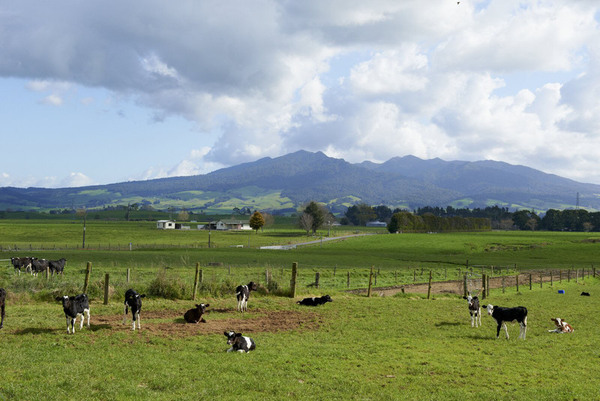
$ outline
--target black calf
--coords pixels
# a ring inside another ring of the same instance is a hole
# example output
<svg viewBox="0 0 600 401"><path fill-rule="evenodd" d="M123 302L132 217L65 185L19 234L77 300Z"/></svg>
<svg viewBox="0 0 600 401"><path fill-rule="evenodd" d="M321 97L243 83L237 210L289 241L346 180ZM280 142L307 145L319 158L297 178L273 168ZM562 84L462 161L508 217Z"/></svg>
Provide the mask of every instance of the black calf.
<svg viewBox="0 0 600 401"><path fill-rule="evenodd" d="M0 330L3 326L3 323L5 315L5 307L6 291L2 288L0 288L0 312L1 316L0 325Z"/></svg>
<svg viewBox="0 0 600 401"><path fill-rule="evenodd" d="M506 334L507 340L509 337L507 329L506 322L511 322L516 320L520 326L520 331L519 338L525 339L527 326L527 309L522 306L510 308L495 306L491 305L485 305L482 307L487 308L488 314L494 318L497 323L497 337L498 339L501 326L503 326Z"/></svg>
<svg viewBox="0 0 600 401"><path fill-rule="evenodd" d="M325 304L327 302L332 302L332 298L328 295L324 295L326 296L308 298L304 298L296 303L300 305L311 306L316 306Z"/></svg>
<svg viewBox="0 0 600 401"><path fill-rule="evenodd" d="M48 262L51 274L54 275L54 273L61 274L63 274L66 261L66 259L65 258L61 258L61 259L53 261L52 260Z"/></svg>
<svg viewBox="0 0 600 401"><path fill-rule="evenodd" d="M67 323L67 330L69 334L71 327L74 335L75 331L74 325L76 322L77 316L81 315L80 331L83 328L84 314L87 314L87 327L90 328L90 313L89 300L87 294L81 294L76 296L66 296L56 298L57 301L62 301L63 308Z"/></svg>
<svg viewBox="0 0 600 401"><path fill-rule="evenodd" d="M255 349L255 344L253 339L244 336L240 333L236 333L232 331L224 332L224 334L227 338L227 343L232 346L226 351L229 352L233 351L242 352L248 352Z"/></svg>
<svg viewBox="0 0 600 401"><path fill-rule="evenodd" d="M196 304L196 307L187 311L184 315L184 318L187 323L196 323L200 322L204 323L206 322L204 318L202 318L203 313L205 312L207 307L211 305L208 304Z"/></svg>
<svg viewBox="0 0 600 401"><path fill-rule="evenodd" d="M124 319L123 323L125 325L128 311L128 308L130 308L132 313L132 330L135 330L135 326L136 320L138 323L138 329L141 329L140 313L142 305L142 299L146 296L145 294L141 295L134 290L130 289L125 292L124 311Z"/></svg>

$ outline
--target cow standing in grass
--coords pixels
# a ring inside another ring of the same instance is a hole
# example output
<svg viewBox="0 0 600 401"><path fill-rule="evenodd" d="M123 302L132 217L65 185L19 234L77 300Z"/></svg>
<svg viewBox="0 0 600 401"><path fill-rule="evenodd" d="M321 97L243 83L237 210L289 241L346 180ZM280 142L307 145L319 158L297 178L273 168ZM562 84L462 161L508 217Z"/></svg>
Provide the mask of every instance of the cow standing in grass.
<svg viewBox="0 0 600 401"><path fill-rule="evenodd" d="M128 308L130 308L132 313L132 330L135 330L136 320L138 324L138 329L141 329L140 313L142 305L142 300L145 296L145 294L140 295L134 289L130 289L125 292L124 311L124 317L123 324L125 324L128 312Z"/></svg>
<svg viewBox="0 0 600 401"><path fill-rule="evenodd" d="M499 333L502 326L505 330L506 338L509 339L509 335L507 329L506 322L512 322L516 320L520 326L520 331L519 338L525 339L527 326L527 315L528 311L525 307L521 306L510 308L495 306L490 304L482 306L487 309L489 315L495 319L497 323L497 338L499 338Z"/></svg>
<svg viewBox="0 0 600 401"><path fill-rule="evenodd" d="M247 304L251 291L256 291L258 287L257 284L251 281L246 285L241 285L236 288L236 295L238 303L238 311L243 312L247 311Z"/></svg>
<svg viewBox="0 0 600 401"><path fill-rule="evenodd" d="M66 296L56 298L57 301L62 301L63 308L67 323L67 332L71 333L70 329L72 328L72 333L75 333L75 326L77 316L81 315L80 331L83 327L84 319L84 314L87 315L87 327L90 328L90 313L89 300L87 294L81 294L76 296Z"/></svg>

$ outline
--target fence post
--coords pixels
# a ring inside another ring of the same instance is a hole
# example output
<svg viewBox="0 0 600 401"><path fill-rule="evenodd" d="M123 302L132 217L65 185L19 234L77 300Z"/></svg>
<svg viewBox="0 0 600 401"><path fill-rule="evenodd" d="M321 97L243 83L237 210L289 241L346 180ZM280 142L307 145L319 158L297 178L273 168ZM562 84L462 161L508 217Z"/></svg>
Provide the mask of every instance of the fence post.
<svg viewBox="0 0 600 401"><path fill-rule="evenodd" d="M198 284L199 280L199 271L200 271L199 267L200 265L198 261L196 264L196 266L194 282L192 297L192 300L196 300Z"/></svg>
<svg viewBox="0 0 600 401"><path fill-rule="evenodd" d="M131 270L129 267L127 270L126 282L128 283L130 282L131 274Z"/></svg>
<svg viewBox="0 0 600 401"><path fill-rule="evenodd" d="M91 274L92 264L93 263L88 261L87 263L86 270L85 278L84 282L83 293L86 294L88 288L90 276Z"/></svg>
<svg viewBox="0 0 600 401"><path fill-rule="evenodd" d="M490 285L490 275L487 275L486 280L486 296L489 297Z"/></svg>
<svg viewBox="0 0 600 401"><path fill-rule="evenodd" d="M529 287L531 291L532 289L532 275L530 272L529 277Z"/></svg>
<svg viewBox="0 0 600 401"><path fill-rule="evenodd" d="M502 276L502 292L504 295L505 291L505 276Z"/></svg>
<svg viewBox="0 0 600 401"><path fill-rule="evenodd" d="M430 299L431 288L432 278L432 270L430 270L429 275L428 288L428 292L427 299Z"/></svg>
<svg viewBox="0 0 600 401"><path fill-rule="evenodd" d="M49 280L50 274L50 269L48 265L45 270L46 276L46 280Z"/></svg>
<svg viewBox="0 0 600 401"><path fill-rule="evenodd" d="M463 277L463 296L466 297L468 293L467 273L465 273Z"/></svg>
<svg viewBox="0 0 600 401"><path fill-rule="evenodd" d="M542 283L543 285L543 275L544 274L540 273L540 288L543 288Z"/></svg>
<svg viewBox="0 0 600 401"><path fill-rule="evenodd" d="M109 293L109 273L107 273L105 274L104 293L104 300L103 304L106 305L108 305Z"/></svg>
<svg viewBox="0 0 600 401"><path fill-rule="evenodd" d="M320 274L319 272L316 272L315 277L315 287L318 289L319 288Z"/></svg>
<svg viewBox="0 0 600 401"><path fill-rule="evenodd" d="M553 287L553 272L551 269L550 274L550 286Z"/></svg>
<svg viewBox="0 0 600 401"><path fill-rule="evenodd" d="M568 269L567 274L568 282L570 282L570 279L571 271L572 270Z"/></svg>
<svg viewBox="0 0 600 401"><path fill-rule="evenodd" d="M290 291L290 295L291 299L296 297L296 290L297 270L298 264L297 262L293 262L292 267L292 274L290 284L291 289Z"/></svg>
<svg viewBox="0 0 600 401"><path fill-rule="evenodd" d="M517 273L515 277L516 279L516 291L519 292L519 276Z"/></svg>
<svg viewBox="0 0 600 401"><path fill-rule="evenodd" d="M348 271L347 274L347 288L350 288L350 271Z"/></svg>
<svg viewBox="0 0 600 401"><path fill-rule="evenodd" d="M371 297L372 282L373 276L373 267L372 265L370 272L369 280L368 289L367 297Z"/></svg>

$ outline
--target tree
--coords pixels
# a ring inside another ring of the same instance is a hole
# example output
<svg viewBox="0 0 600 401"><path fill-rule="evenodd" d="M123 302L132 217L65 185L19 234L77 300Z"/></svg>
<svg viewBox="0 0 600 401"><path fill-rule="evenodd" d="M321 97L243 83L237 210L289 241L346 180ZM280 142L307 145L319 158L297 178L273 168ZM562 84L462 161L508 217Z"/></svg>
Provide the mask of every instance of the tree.
<svg viewBox="0 0 600 401"><path fill-rule="evenodd" d="M303 213L299 218L299 224L300 228L304 229L308 235L313 226L313 218L310 214L306 213Z"/></svg>
<svg viewBox="0 0 600 401"><path fill-rule="evenodd" d="M256 211L252 214L252 215L249 221L249 223L250 227L256 231L258 234L258 230L262 228L265 224L265 220L263 216L260 212Z"/></svg>
<svg viewBox="0 0 600 401"><path fill-rule="evenodd" d="M189 218L189 213L187 211L183 210L178 213L178 220L181 221L187 221Z"/></svg>
<svg viewBox="0 0 600 401"><path fill-rule="evenodd" d="M358 205L354 205L349 208L348 209L345 214L348 219L352 224L364 226L368 222L376 219L377 215L372 207L368 205L363 203L359 203Z"/></svg>
<svg viewBox="0 0 600 401"><path fill-rule="evenodd" d="M321 206L317 203L312 201L304 208L304 214L309 214L313 219L311 228L314 235L318 229L322 226L325 221L325 215L324 210L325 208Z"/></svg>

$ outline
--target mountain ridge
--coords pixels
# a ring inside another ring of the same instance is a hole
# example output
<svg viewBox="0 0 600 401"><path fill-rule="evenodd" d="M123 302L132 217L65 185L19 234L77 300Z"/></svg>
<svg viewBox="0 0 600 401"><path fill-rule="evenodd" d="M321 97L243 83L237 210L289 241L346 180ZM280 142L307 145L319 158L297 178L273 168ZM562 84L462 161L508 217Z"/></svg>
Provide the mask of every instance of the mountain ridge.
<svg viewBox="0 0 600 401"><path fill-rule="evenodd" d="M559 209L582 207L592 210L600 210L600 185L582 183L528 167L489 160L471 162L463 161L445 161L438 158L425 160L412 156L394 157L383 163L364 162L350 163L342 159L328 157L323 152L300 151L273 158L268 157L218 170L202 175L164 178L71 188L26 188L0 187L0 210L45 210L61 208L97 208L134 203L158 209L179 208L209 212L221 212L240 207L263 210L292 212L311 200L325 203L339 213L352 204L362 203L412 209L425 206L483 207L497 205L514 209L526 208L541 211L552 208Z"/></svg>

